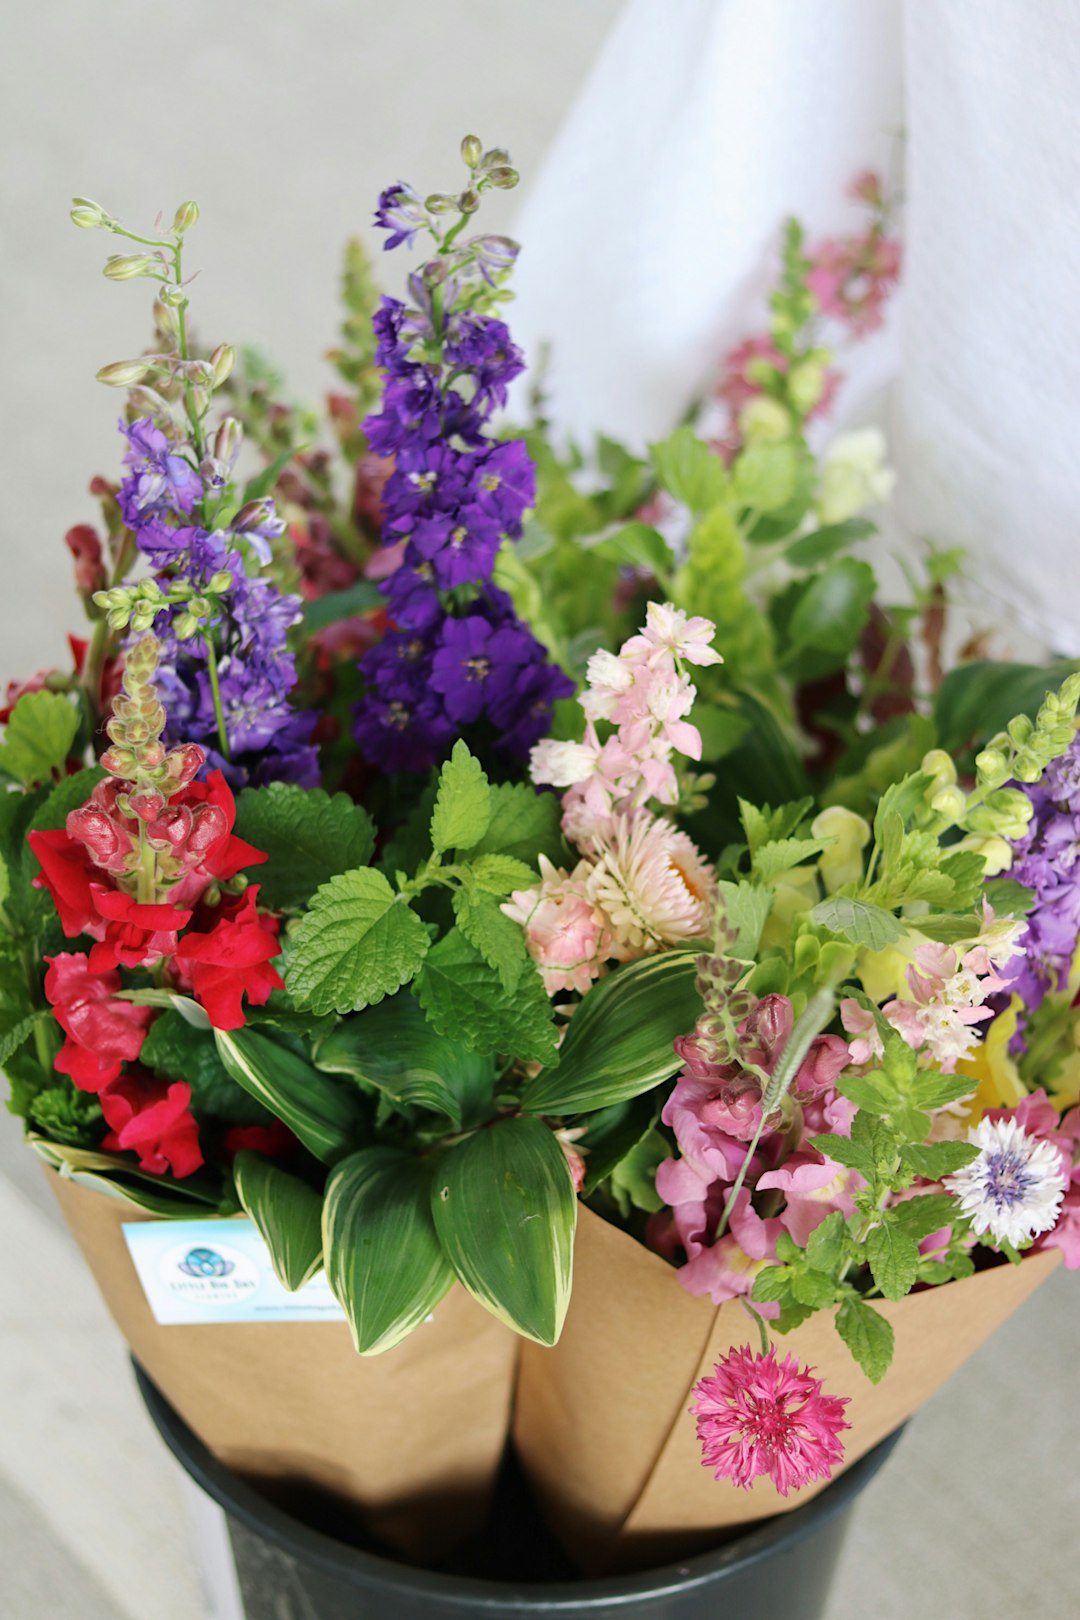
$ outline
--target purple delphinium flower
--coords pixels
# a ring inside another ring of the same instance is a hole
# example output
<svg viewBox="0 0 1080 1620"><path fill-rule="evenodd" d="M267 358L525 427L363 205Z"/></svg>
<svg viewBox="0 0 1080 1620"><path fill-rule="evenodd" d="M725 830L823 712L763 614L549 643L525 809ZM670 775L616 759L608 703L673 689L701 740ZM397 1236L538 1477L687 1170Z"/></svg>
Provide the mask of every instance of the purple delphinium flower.
<svg viewBox="0 0 1080 1620"><path fill-rule="evenodd" d="M373 320L377 361L385 376L381 410L363 423L371 450L394 461L382 492L384 544L406 543L400 565L383 584L392 631L360 664L367 688L356 717L355 734L366 757L386 770L430 768L462 726L486 723L499 750L521 758L548 727L552 703L573 686L515 614L509 599L490 584L502 537L519 538L524 514L535 500L535 470L523 441L497 441L489 432L492 412L506 403L508 386L524 367L505 323L475 307L482 288L512 264L517 248L504 238L473 238L407 280L414 307L385 296ZM405 210L417 196L394 187L380 199L380 223L405 240Z"/></svg>
<svg viewBox="0 0 1080 1620"><path fill-rule="evenodd" d="M1010 982L1010 989L1022 998L1024 1012L1031 1015L1048 995L1065 987L1080 933L1080 737L1045 772L1040 782L1026 789L1035 809L1025 836L1013 844L1016 852L1009 876L1033 890L1036 897L1022 942L1023 950L1002 973ZM1022 1029L1014 1042L1018 1051L1024 1048Z"/></svg>
<svg viewBox="0 0 1080 1620"><path fill-rule="evenodd" d="M206 644L201 634L180 640L173 625L181 609L168 608L158 615L153 628L163 647L157 681L168 716L166 743L196 742L207 752L207 769L220 766L234 787L277 779L315 787L319 779L317 750L311 742L316 716L294 710L287 699L296 682L296 664L288 649L288 633L301 617L301 599L283 594L268 579L248 576L243 555L246 546L259 561L269 561L269 543L284 527L269 499L252 502L239 513L236 529L210 531L189 521L204 492L200 478L152 420L143 419L123 429L131 447L124 459L130 470L120 487L118 502L140 550L157 570L163 586L180 578L204 593L215 575L230 576L227 590L213 593L220 610L213 627L221 704L229 746L229 759L222 754Z"/></svg>
<svg viewBox="0 0 1080 1620"><path fill-rule="evenodd" d="M384 243L384 250L392 250L403 243L411 246L416 235L427 223L427 215L422 200L412 187L400 182L385 189L379 196L374 222L377 227L392 233Z"/></svg>

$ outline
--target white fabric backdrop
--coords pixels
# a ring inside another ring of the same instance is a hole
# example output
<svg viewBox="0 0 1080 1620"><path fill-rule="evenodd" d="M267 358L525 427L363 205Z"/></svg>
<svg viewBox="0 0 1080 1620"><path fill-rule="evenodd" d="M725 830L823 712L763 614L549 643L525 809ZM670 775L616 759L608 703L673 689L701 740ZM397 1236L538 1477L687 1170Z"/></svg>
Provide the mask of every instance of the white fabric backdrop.
<svg viewBox="0 0 1080 1620"><path fill-rule="evenodd" d="M535 358L543 338L557 339L549 379L552 414L560 427L587 440L598 427L638 443L669 430L729 346L761 325L761 291L784 214L797 211L815 237L851 224L843 189L858 168L885 165L899 126L908 138L905 288L886 332L843 358L849 380L832 421L846 426L874 407L890 417L903 533L970 547L976 580L994 599L990 607L1062 651L1080 652L1080 549L1073 540L1080 499L1080 457L1074 448L1080 387L1080 345L1072 338L1080 278L1080 4L1063 0L709 0L628 0L522 207L515 333ZM896 377L887 414L879 390Z"/></svg>

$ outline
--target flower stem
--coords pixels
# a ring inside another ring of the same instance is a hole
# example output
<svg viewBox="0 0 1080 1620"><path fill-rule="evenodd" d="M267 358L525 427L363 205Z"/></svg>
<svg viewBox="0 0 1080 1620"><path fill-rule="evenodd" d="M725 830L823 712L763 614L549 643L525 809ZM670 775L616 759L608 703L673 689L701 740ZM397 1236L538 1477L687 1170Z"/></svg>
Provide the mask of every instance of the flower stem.
<svg viewBox="0 0 1080 1620"><path fill-rule="evenodd" d="M221 753L226 762L231 762L231 757L228 736L221 696L220 686L216 655L212 636L208 631L204 639L207 652L207 666Z"/></svg>
<svg viewBox="0 0 1080 1620"><path fill-rule="evenodd" d="M202 461L205 449L201 418L196 410L192 385L185 375L184 382L184 395L186 411L191 428L193 441L198 461ZM181 360L186 363L190 358L187 336L185 303L181 302L177 307L177 340ZM172 250L175 286L180 287L182 283L182 240L178 239Z"/></svg>

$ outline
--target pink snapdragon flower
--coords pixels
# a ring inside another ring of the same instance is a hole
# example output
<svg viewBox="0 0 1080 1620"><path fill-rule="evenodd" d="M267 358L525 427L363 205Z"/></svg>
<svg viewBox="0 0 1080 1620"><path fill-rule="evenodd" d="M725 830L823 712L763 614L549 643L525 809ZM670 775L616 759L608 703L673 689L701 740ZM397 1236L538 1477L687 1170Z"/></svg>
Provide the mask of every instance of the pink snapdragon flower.
<svg viewBox="0 0 1080 1620"><path fill-rule="evenodd" d="M580 861L571 874L557 868L542 853L538 859L541 883L526 891L515 891L499 909L523 928L527 950L539 968L548 995L567 990L585 993L612 954L613 934L606 916L589 896L588 878L593 870L589 862Z"/></svg>
<svg viewBox="0 0 1080 1620"><path fill-rule="evenodd" d="M768 1476L782 1497L818 1478L828 1479L845 1454L837 1435L851 1426L843 1417L848 1398L823 1395L821 1381L812 1377L812 1368L799 1366L792 1355L777 1363L774 1346L765 1355L755 1354L747 1346L732 1350L694 1387L695 1403L689 1410L696 1419L703 1464L719 1479L727 1478L740 1487L749 1488L757 1477Z"/></svg>
<svg viewBox="0 0 1080 1620"><path fill-rule="evenodd" d="M876 220L863 234L826 240L811 250L811 268L807 275L807 284L822 313L839 321L856 337L861 337L879 328L884 322L884 308L899 279L902 255L899 241L886 235Z"/></svg>
<svg viewBox="0 0 1080 1620"><path fill-rule="evenodd" d="M649 602L643 631L626 641L617 655L601 649L588 661L586 689L580 700L587 722L583 741L575 744L547 738L532 749L530 767L535 783L565 788L563 825L566 836L586 854L596 840L611 830L614 816L644 807L651 800L670 806L678 801L678 782L672 759L674 752L696 760L701 756L701 735L686 717L695 699L695 688L683 666L709 666L723 661L710 644L715 629L711 622L665 604ZM596 729L598 720L616 728L602 743Z"/></svg>
<svg viewBox="0 0 1080 1620"><path fill-rule="evenodd" d="M842 999L839 1009L841 1022L846 1033L855 1037L850 1043L851 1062L856 1065L864 1065L884 1057L884 1044L873 1012L863 1007L853 998Z"/></svg>

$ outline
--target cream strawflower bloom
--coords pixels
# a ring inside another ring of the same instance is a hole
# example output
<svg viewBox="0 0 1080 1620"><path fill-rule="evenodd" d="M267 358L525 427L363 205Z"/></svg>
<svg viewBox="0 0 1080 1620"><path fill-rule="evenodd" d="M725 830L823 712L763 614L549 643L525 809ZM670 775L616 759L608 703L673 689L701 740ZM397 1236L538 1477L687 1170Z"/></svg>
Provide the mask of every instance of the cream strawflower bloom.
<svg viewBox="0 0 1080 1620"><path fill-rule="evenodd" d="M615 816L611 829L595 848L595 865L587 881L590 898L604 911L610 925L616 954L625 959L707 934L715 888L715 873L688 836L666 821L641 813Z"/></svg>
<svg viewBox="0 0 1080 1620"><path fill-rule="evenodd" d="M1015 1248L1056 1226L1067 1184L1059 1151L1054 1143L1028 1135L1014 1118L994 1121L985 1118L968 1133L968 1140L982 1149L978 1158L962 1169L943 1178L944 1185L958 1198L962 1212L971 1219L974 1233L981 1236L987 1233L998 1243L1009 1243Z"/></svg>

